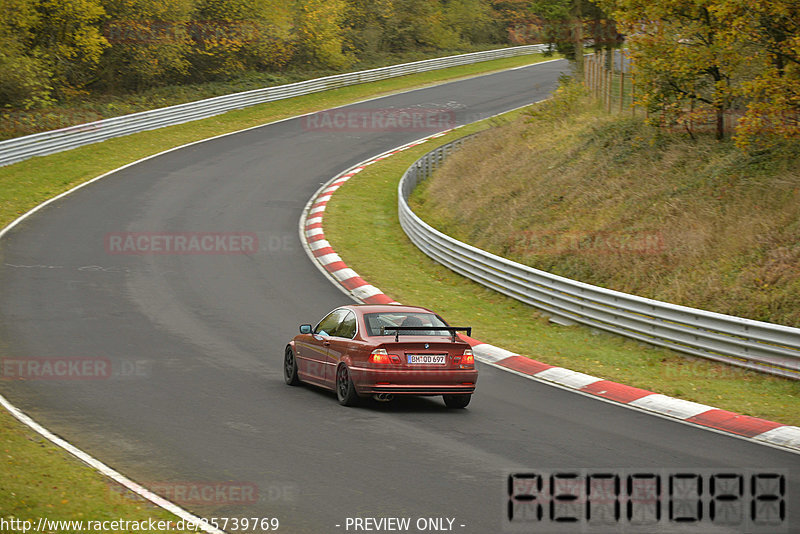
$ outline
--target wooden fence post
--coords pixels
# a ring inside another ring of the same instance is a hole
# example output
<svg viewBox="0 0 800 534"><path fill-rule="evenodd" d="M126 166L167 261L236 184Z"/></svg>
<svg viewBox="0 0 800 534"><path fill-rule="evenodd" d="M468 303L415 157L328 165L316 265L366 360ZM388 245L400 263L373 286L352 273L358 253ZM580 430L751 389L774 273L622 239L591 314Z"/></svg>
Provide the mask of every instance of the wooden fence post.
<svg viewBox="0 0 800 534"><path fill-rule="evenodd" d="M598 56L595 61L595 76L593 90L593 94L595 99L599 99L599 83L601 72L600 58Z"/></svg>

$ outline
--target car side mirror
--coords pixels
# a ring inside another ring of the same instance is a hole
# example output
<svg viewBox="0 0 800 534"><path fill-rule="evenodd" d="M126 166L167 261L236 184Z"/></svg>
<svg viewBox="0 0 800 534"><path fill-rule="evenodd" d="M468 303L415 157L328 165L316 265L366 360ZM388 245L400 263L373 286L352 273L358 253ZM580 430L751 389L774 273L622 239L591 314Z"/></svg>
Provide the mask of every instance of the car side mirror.
<svg viewBox="0 0 800 534"><path fill-rule="evenodd" d="M308 334L312 333L312 325L308 324L301 324L299 328L300 333L303 334Z"/></svg>

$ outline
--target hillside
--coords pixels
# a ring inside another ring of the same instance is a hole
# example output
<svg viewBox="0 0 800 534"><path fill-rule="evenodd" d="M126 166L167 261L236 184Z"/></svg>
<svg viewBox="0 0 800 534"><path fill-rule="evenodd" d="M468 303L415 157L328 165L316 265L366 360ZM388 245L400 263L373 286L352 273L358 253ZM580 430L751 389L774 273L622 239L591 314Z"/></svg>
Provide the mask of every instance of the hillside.
<svg viewBox="0 0 800 534"><path fill-rule="evenodd" d="M800 327L800 142L745 153L729 142L701 136L695 142L682 132L668 132L646 125L643 117L605 114L586 98L579 87L570 85L560 88L556 99L537 107L514 122L491 129L470 142L412 195L413 208L433 226L463 241L537 268L597 285L670 302L760 320Z"/></svg>

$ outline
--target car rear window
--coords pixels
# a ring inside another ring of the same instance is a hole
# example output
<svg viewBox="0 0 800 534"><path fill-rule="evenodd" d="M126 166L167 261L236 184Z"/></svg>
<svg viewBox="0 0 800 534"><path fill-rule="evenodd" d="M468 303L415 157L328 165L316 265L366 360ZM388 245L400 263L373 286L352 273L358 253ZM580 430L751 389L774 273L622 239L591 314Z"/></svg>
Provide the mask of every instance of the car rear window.
<svg viewBox="0 0 800 534"><path fill-rule="evenodd" d="M406 326L418 326L422 328L418 331L403 332L408 335L446 336L449 334L444 331L426 331L423 327L444 327L448 326L441 318L434 314L421 312L420 313L390 312L392 313L369 313L364 315L366 325L369 336L381 336L381 327ZM394 336L396 332L392 331L384 335L390 336Z"/></svg>

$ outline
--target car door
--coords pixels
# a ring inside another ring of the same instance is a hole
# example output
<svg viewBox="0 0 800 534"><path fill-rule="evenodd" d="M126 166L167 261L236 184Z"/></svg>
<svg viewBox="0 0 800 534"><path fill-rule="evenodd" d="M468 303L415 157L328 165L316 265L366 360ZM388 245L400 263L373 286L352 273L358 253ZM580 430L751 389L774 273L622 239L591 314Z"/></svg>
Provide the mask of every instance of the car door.
<svg viewBox="0 0 800 534"><path fill-rule="evenodd" d="M325 381L331 386L335 384L336 370L337 366L343 355L347 353L357 330L355 313L346 309L347 313L342 316L338 325L330 337L326 359Z"/></svg>
<svg viewBox="0 0 800 534"><path fill-rule="evenodd" d="M337 309L326 316L317 324L309 338L306 346L298 358L298 373L304 376L300 377L311 382L325 383L327 354L331 341L331 334L335 332L348 310L344 309Z"/></svg>

